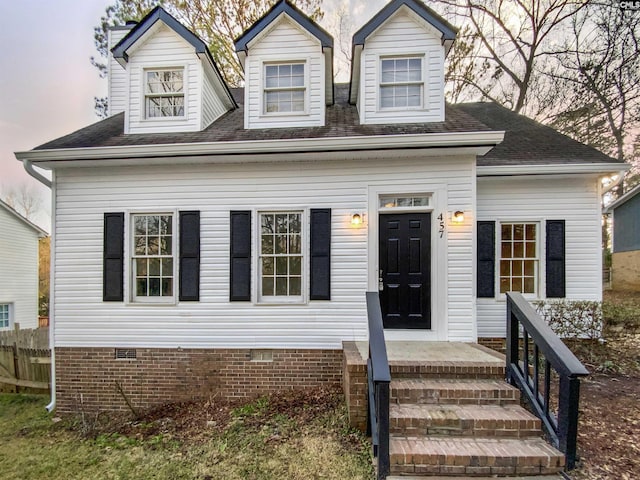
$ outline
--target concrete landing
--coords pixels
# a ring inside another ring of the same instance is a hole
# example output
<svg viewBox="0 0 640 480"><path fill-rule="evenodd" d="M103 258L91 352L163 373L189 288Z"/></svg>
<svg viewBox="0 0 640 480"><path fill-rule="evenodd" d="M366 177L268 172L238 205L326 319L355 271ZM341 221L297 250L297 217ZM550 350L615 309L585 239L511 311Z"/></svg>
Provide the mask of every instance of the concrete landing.
<svg viewBox="0 0 640 480"><path fill-rule="evenodd" d="M477 344L457 342L387 341L386 346L389 363L398 362L410 362L427 363L450 362L493 363L497 366L504 366L504 356L499 353ZM363 359L368 358L368 342L355 342L359 352Z"/></svg>

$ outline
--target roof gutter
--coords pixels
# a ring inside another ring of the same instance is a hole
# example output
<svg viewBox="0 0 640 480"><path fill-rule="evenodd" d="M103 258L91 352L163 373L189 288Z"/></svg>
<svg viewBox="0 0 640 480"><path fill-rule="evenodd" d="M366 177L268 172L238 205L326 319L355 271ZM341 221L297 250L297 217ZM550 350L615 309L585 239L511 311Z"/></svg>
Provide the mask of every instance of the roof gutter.
<svg viewBox="0 0 640 480"><path fill-rule="evenodd" d="M298 153L409 149L426 148L485 147L498 145L504 139L504 131L483 131L479 132L467 132L389 135L292 139L242 141L136 145L35 150L15 153L16 158L26 164L57 161L92 160L175 157L196 156L220 156Z"/></svg>
<svg viewBox="0 0 640 480"><path fill-rule="evenodd" d="M616 172L624 172L630 168L630 165L623 166L619 163L564 163L565 164L527 165L482 166L477 166L477 177L484 177L514 176L523 175L540 175L563 174L602 174Z"/></svg>
<svg viewBox="0 0 640 480"><path fill-rule="evenodd" d="M50 382L51 398L50 402L45 408L50 413L56 408L56 389L55 334L55 302L49 302L49 344L51 355L51 369ZM28 174L52 190L52 211L55 219L56 197L54 193L55 186L55 182L48 179L35 170L30 160L24 158L22 161L24 168ZM55 266L55 221L52 221L52 227L50 249L50 264ZM50 271L50 292L55 292L55 282L54 267Z"/></svg>

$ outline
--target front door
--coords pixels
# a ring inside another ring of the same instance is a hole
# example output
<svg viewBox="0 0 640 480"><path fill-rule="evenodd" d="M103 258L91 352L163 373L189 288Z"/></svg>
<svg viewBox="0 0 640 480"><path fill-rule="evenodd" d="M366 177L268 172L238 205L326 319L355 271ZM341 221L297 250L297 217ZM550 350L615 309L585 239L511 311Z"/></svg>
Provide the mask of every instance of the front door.
<svg viewBox="0 0 640 480"><path fill-rule="evenodd" d="M431 329L431 293L430 276L431 254L431 213L402 213L400 214L380 214L379 247L379 258L380 298L384 327L388 329Z"/></svg>

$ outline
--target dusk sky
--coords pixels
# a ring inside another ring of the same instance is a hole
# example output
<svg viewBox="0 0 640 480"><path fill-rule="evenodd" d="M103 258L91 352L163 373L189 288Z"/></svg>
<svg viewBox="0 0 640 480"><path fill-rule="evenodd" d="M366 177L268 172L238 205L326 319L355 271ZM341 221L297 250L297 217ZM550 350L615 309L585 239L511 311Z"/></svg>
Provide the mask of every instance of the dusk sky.
<svg viewBox="0 0 640 480"><path fill-rule="evenodd" d="M50 191L25 173L21 163L15 159L14 152L29 150L43 143L98 121L94 111L94 97L106 96L106 79L99 78L98 71L90 64L90 56L97 55L93 41L93 29L98 23L107 6L115 2L111 0L24 0L16 1L0 0L0 132L0 196L10 188L26 184L36 189L45 200L43 212L34 220L49 232ZM358 28L385 4L386 0L358 1L349 2L352 23ZM323 5L326 13L322 25L331 32L335 21L329 12L334 12L343 0L324 0Z"/></svg>

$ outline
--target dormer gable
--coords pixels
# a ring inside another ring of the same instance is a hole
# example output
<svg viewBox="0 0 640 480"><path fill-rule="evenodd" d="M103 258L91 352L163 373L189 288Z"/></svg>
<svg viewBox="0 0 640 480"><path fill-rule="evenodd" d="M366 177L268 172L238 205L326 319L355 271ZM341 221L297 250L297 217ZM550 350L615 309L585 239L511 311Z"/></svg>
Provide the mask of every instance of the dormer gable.
<svg viewBox="0 0 640 480"><path fill-rule="evenodd" d="M349 101L357 106L361 124L437 122L444 121L444 59L454 41L457 29L418 0L393 0L353 35L351 76Z"/></svg>
<svg viewBox="0 0 640 480"><path fill-rule="evenodd" d="M111 98L111 104L125 108L125 133L159 133L201 131L226 112L237 107L233 97L211 55L205 43L198 37L160 7L156 7L117 42L111 51L114 61L110 65L111 69L117 68L118 63L125 73L110 74L109 79L118 79L125 84L118 90L110 88L111 93L119 93L126 98Z"/></svg>
<svg viewBox="0 0 640 480"><path fill-rule="evenodd" d="M245 73L245 128L266 128L323 126L325 122L325 106L333 104L333 39L328 33L288 1L282 0L277 3L235 41L235 48Z"/></svg>

